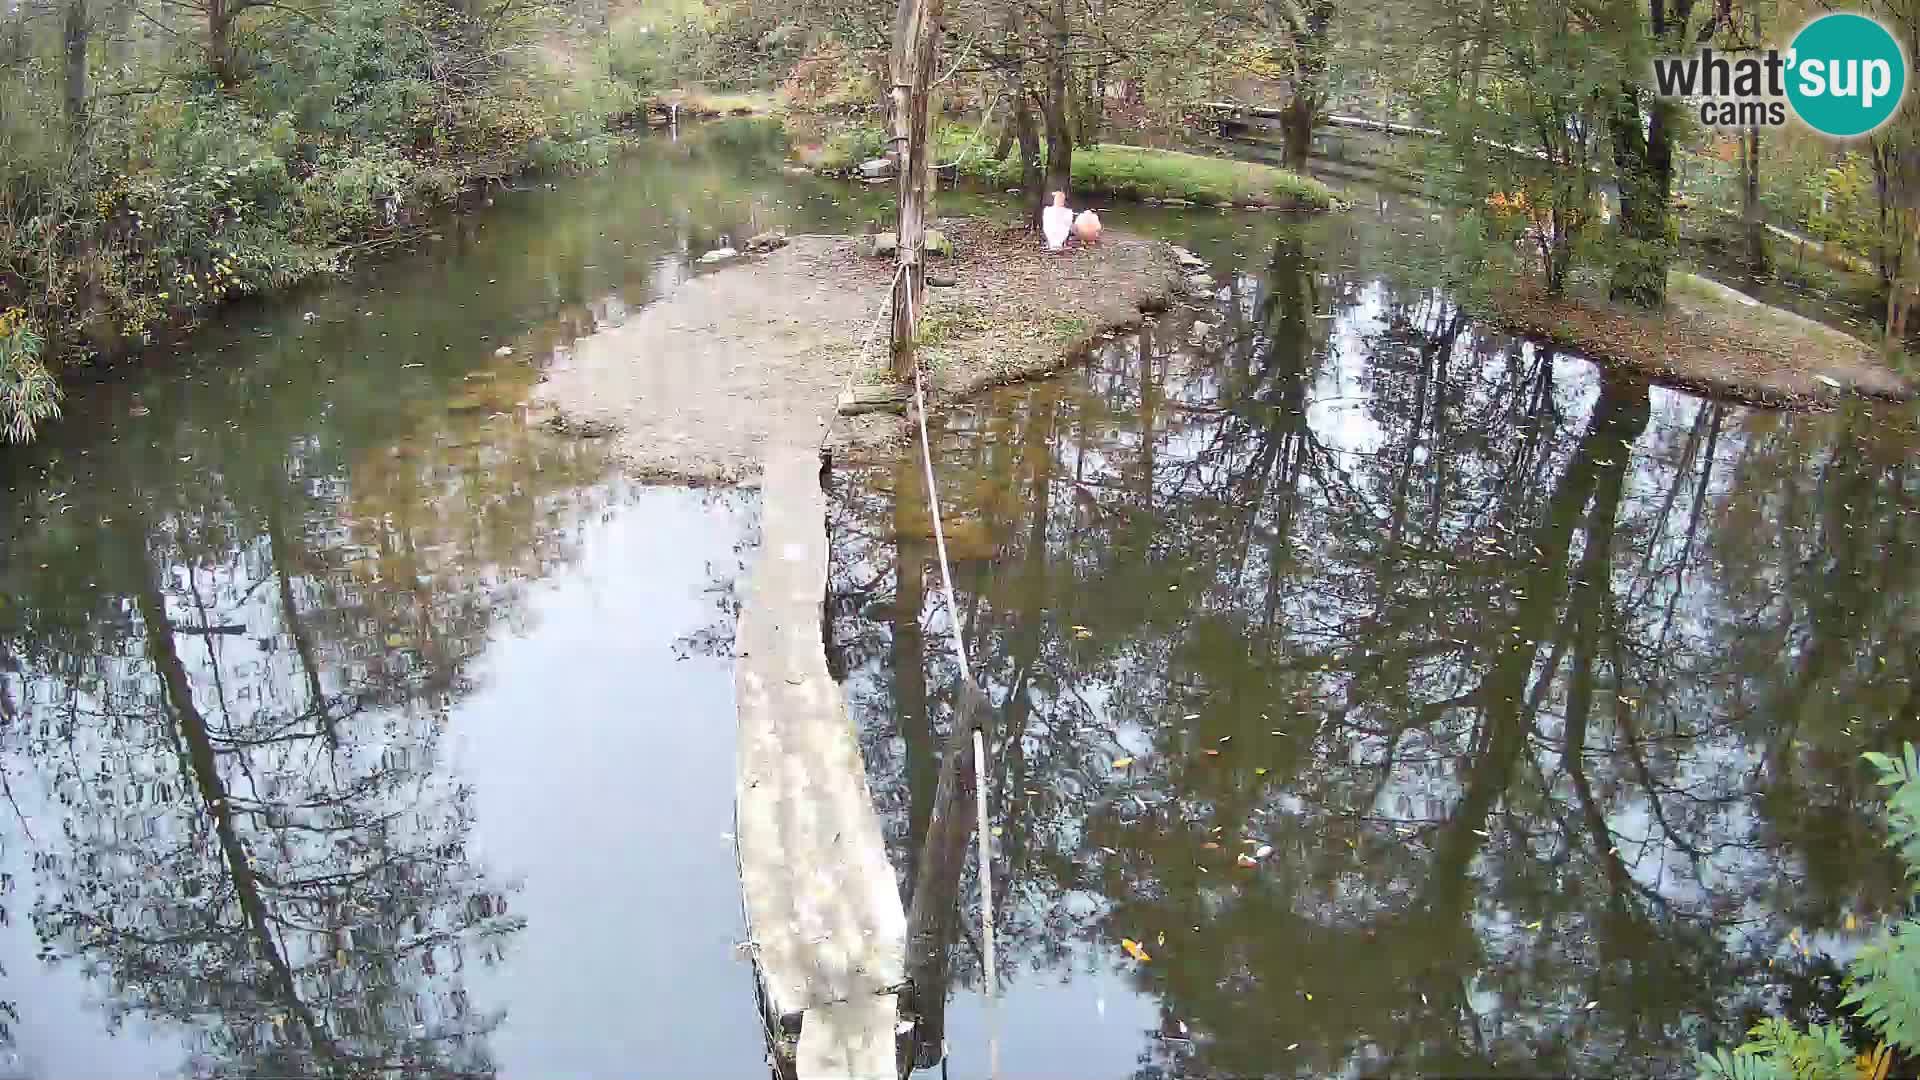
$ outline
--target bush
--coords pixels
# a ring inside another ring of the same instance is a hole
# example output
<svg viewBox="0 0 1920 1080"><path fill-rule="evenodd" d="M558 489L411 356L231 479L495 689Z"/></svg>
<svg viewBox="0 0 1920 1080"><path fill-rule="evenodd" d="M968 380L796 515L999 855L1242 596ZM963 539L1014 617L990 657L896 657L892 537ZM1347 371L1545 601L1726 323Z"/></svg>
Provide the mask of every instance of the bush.
<svg viewBox="0 0 1920 1080"><path fill-rule="evenodd" d="M1750 1041L1734 1049L1699 1054L1698 1065L1700 1080L1885 1080L1895 1051L1910 1056L1920 1054L1920 920L1908 917L1879 932L1848 966L1848 993L1842 1002L1884 1040L1869 1053L1855 1054L1838 1026L1812 1025L1804 1031L1786 1020L1765 1018L1750 1031ZM1890 789L1888 806L1889 846L1897 853L1909 879L1920 879L1920 754L1908 743L1899 758L1873 752L1863 756L1879 773L1879 784Z"/></svg>
<svg viewBox="0 0 1920 1080"><path fill-rule="evenodd" d="M136 58L135 64L99 70L86 126L77 135L64 113L62 70L51 50L0 68L0 312L0 439L25 439L36 423L57 414L60 373L93 352L140 340L236 296L273 290L335 267L342 242L405 225L422 209L453 197L470 175L497 176L524 168L573 169L606 163L614 147L608 120L634 108L638 92L608 72L616 48L568 50L568 8L543 4L508 6L482 26L459 13L458 6L382 0L334 0L319 16L251 20L236 28L235 84L216 88L205 70L173 79L173 56Z"/></svg>

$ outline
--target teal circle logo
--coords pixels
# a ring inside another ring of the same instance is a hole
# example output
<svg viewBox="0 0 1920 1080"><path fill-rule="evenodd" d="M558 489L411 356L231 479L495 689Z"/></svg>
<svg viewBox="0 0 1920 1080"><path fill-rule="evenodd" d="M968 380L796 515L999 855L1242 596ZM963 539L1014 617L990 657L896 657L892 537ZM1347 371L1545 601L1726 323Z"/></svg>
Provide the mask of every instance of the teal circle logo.
<svg viewBox="0 0 1920 1080"><path fill-rule="evenodd" d="M1870 133L1886 122L1899 109L1906 88L1908 65L1897 39L1875 19L1853 13L1836 13L1815 18L1803 27L1792 41L1787 58L1787 96L1796 114L1816 133L1845 139Z"/></svg>

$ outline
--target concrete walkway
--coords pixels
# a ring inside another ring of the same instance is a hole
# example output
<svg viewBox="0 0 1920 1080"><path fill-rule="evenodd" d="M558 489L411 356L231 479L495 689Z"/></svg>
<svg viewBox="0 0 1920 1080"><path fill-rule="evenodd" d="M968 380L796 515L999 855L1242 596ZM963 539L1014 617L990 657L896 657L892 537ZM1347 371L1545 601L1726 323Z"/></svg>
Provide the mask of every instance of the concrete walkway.
<svg viewBox="0 0 1920 1080"><path fill-rule="evenodd" d="M799 1044L776 1046L800 1080L895 1080L900 1075L895 1047L896 997L903 983L906 920L865 776L863 759L838 686L827 672L822 630L827 567L826 506L816 445L780 439L770 441L762 465L762 544L742 606L737 631L737 845L749 933L772 1032L788 1031L799 1017Z"/></svg>

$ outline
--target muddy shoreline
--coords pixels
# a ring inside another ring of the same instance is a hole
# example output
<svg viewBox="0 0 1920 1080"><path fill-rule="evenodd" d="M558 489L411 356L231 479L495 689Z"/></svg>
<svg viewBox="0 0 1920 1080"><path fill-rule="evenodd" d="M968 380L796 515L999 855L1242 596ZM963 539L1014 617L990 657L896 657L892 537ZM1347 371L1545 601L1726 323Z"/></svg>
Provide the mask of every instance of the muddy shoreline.
<svg viewBox="0 0 1920 1080"><path fill-rule="evenodd" d="M836 405L849 388L888 384L884 301L894 273L893 258L873 255L867 237L799 236L773 252L722 261L616 327L577 341L571 354L549 370L533 402L557 431L610 439L627 472L640 478L695 483L754 483L769 443L807 443L837 463L884 459L904 444L909 420L897 411L840 416ZM1072 364L1099 337L1138 323L1147 312L1165 309L1181 288L1180 266L1171 245L1111 232L1100 246L1050 254L1027 232L979 220L940 221L956 253L932 260L932 274L949 284L929 290L921 359L932 411L992 386L1050 374Z"/></svg>
<svg viewBox="0 0 1920 1080"><path fill-rule="evenodd" d="M1533 286L1498 294L1487 307L1488 317L1505 328L1574 349L1600 363L1637 371L1655 382L1719 399L1772 408L1811 409L1831 407L1849 396L1904 403L1920 396L1920 386L1911 378L1888 367L1874 347L1850 335L1696 275L1676 270L1670 278L1667 310L1658 313L1627 310L1593 297L1549 297Z"/></svg>

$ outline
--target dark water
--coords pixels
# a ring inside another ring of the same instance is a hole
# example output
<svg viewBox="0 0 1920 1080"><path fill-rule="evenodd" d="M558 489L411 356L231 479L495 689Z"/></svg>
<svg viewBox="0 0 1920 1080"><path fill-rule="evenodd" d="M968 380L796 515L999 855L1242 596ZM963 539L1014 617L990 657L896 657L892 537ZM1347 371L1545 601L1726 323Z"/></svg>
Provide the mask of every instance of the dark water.
<svg viewBox="0 0 1920 1080"><path fill-rule="evenodd" d="M1005 1076L1690 1075L1693 1047L1734 1044L1758 1010L1819 1019L1835 1000L1835 968L1904 893L1881 843L1878 796L1857 755L1920 735L1916 717L1916 438L1903 414L1869 411L1790 417L1705 402L1487 331L1463 316L1417 269L1421 215L1362 212L1310 227L1238 219L1206 238L1217 261L1243 256L1225 304L1174 314L1100 349L1085 375L1002 391L951 418L939 436L940 475L971 662L994 702L997 940L1004 998L995 1021L981 1007L977 942L958 946L950 1075L982 1076L995 1024ZM836 511L837 641L902 879L917 859L956 683L920 478L910 462L843 486Z"/></svg>
<svg viewBox="0 0 1920 1080"><path fill-rule="evenodd" d="M959 945L948 1028L952 1076L982 1076L990 1027L1007 1077L1681 1070L1687 1046L1728 1038L1759 1007L1817 1016L1835 963L1901 892L1856 754L1913 734L1911 432L1894 412L1792 418L1706 404L1483 333L1441 294L1425 215L1365 202L1354 214L1303 226L1272 215L1117 213L1213 258L1229 295L1105 347L1086 372L998 395L954 416L938 437L965 627L995 706L999 1010L980 1007L977 944ZM504 197L406 256L284 304L237 309L182 350L82 394L42 444L0 458L0 995L0 1077L296 1076L735 1077L764 1074L732 862L731 588L755 540L753 496L629 484L595 443L550 436L523 405L543 363L683 279L699 252L766 228L845 229L884 211L886 195L782 174L777 131L729 124L652 146L601 176ZM919 483L911 464L841 476L835 490L833 636L902 878L912 870L954 692Z"/></svg>

